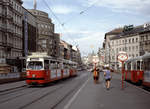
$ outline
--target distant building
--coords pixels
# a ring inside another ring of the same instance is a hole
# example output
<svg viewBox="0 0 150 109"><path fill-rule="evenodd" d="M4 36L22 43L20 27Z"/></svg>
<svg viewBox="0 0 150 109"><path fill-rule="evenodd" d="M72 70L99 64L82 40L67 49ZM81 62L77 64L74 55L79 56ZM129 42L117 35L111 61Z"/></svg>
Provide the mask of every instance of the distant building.
<svg viewBox="0 0 150 109"><path fill-rule="evenodd" d="M29 13L30 12L34 15L35 15L37 19L36 20L38 26L36 27L38 27L37 42L37 51L42 52L46 52L49 54L47 55L53 56L55 55L55 51L56 50L52 49L56 47L53 47L54 33L54 25L51 20L48 16L48 13L41 11L33 9L28 9Z"/></svg>
<svg viewBox="0 0 150 109"><path fill-rule="evenodd" d="M127 25L124 31L119 34L114 36L115 37L111 37L109 42L110 46L109 52L108 53L104 52L106 53L104 54L108 54L109 63L110 67L117 69L121 66L120 62L118 61L117 57L119 53L119 52L123 51L127 53L128 57L128 58L132 58L143 55L146 51L148 52L150 51L149 46L150 48L149 41L150 43L150 38L148 38L149 34L149 29L144 29L144 25L139 25L141 26L137 26L135 27L129 26L130 28L127 27Z"/></svg>
<svg viewBox="0 0 150 109"><path fill-rule="evenodd" d="M150 24L149 23L147 24L142 25L144 26L144 30L141 32L140 33L140 55L144 55L144 54L149 52L150 54Z"/></svg>
<svg viewBox="0 0 150 109"><path fill-rule="evenodd" d="M18 58L23 56L23 43L22 26L22 15L23 17L22 8L22 0L0 0L0 60L4 60L2 61L0 61L11 66L11 68L10 72L20 72L21 70L21 62Z"/></svg>
<svg viewBox="0 0 150 109"><path fill-rule="evenodd" d="M1 0L0 3L0 58L10 59L12 58L14 59L18 57L22 56L23 49L22 46L22 39L23 41L22 32L22 2L23 4L22 0Z"/></svg>
<svg viewBox="0 0 150 109"><path fill-rule="evenodd" d="M59 58L73 61L78 63L78 67L82 66L81 54L80 51L77 47L73 46L70 44L69 44L66 42L62 40L60 40L60 45L59 43L60 47L60 57Z"/></svg>
<svg viewBox="0 0 150 109"><path fill-rule="evenodd" d="M53 46L54 53L53 56L57 58L59 58L60 54L60 44L59 46L60 42L60 34L56 33L54 33Z"/></svg>
<svg viewBox="0 0 150 109"><path fill-rule="evenodd" d="M37 26L36 17L26 9L24 7L23 9L23 21L22 19L23 29L22 31L23 35L23 50L24 48L23 56L29 55L27 54L31 52L36 52L37 48L36 49L37 45L37 31L38 33L37 28Z"/></svg>
<svg viewBox="0 0 150 109"><path fill-rule="evenodd" d="M104 57L106 58L104 60L105 64L109 64L110 62L110 48L111 50L110 42L110 38L111 38L122 33L123 29L124 28L117 28L105 34L103 46L105 53Z"/></svg>
<svg viewBox="0 0 150 109"><path fill-rule="evenodd" d="M105 52L104 48L99 48L98 54L99 60L99 65L103 66L104 65L105 57Z"/></svg>

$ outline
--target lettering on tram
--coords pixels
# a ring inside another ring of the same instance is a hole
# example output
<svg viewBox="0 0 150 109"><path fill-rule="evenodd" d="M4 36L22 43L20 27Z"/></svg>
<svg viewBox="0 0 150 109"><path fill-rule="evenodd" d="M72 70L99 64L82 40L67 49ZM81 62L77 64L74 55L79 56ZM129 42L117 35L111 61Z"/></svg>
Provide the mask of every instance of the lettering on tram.
<svg viewBox="0 0 150 109"><path fill-rule="evenodd" d="M39 84L43 84L58 80L65 78L67 78L72 77L77 75L76 69L77 67L77 63L72 61L67 60L55 59L49 56L45 53L33 53L27 57L27 62L26 69L27 67L26 79L26 83L30 85Z"/></svg>

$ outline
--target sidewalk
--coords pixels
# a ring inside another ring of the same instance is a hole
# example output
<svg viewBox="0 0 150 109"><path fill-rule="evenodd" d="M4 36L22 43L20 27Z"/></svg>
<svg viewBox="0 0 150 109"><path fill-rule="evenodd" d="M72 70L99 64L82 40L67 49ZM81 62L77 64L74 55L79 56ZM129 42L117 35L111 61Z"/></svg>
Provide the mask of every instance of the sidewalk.
<svg viewBox="0 0 150 109"><path fill-rule="evenodd" d="M17 81L19 82L14 82L10 83L0 84L0 92L7 91L8 90L17 88L22 87L26 85L25 81Z"/></svg>
<svg viewBox="0 0 150 109"><path fill-rule="evenodd" d="M92 76L92 74L87 81L80 89L72 98L68 104L63 108L66 109L149 109L150 107L150 92L146 92L145 90L138 88L130 84L125 82L125 86L126 86L124 90L121 89L121 75L115 74L113 74L113 78L111 82L111 86L110 90L106 90L104 81L101 76L99 84L94 84Z"/></svg>

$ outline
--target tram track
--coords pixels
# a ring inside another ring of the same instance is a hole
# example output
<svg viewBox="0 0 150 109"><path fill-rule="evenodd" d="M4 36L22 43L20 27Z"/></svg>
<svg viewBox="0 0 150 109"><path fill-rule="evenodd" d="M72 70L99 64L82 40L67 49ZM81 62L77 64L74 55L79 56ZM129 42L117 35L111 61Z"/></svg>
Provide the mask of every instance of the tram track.
<svg viewBox="0 0 150 109"><path fill-rule="evenodd" d="M80 78L82 80L78 81L77 82L77 83L73 85L72 82L71 82L67 84L66 84L58 90L58 89L52 93L45 94L46 96L43 95L43 96L35 100L31 103L30 104L26 104L26 105L18 109L27 109L25 108L29 109L32 108L37 109L33 106L37 106L35 105L40 103L40 101L45 101L41 99L43 99L52 98L53 100L50 102L49 103L47 106L48 109L56 109L59 104L60 104L66 99L74 93L75 93L75 91L79 89L82 84L84 80L83 80ZM47 96L48 96L47 98L43 98ZM70 89L71 90L66 90L66 89ZM55 99L53 99L54 97Z"/></svg>
<svg viewBox="0 0 150 109"><path fill-rule="evenodd" d="M41 89L35 89L31 90L29 92L25 92L21 94L8 98L9 99L0 100L0 104L6 102L11 101L9 100L13 100L17 98L25 95L26 93L26 95L29 94L39 91ZM27 86L25 89L29 89ZM24 90L23 88L22 90Z"/></svg>
<svg viewBox="0 0 150 109"><path fill-rule="evenodd" d="M55 88L56 89L49 91L51 92L48 92L45 94L30 102L20 107L19 109L23 109L27 107L40 100L46 96L50 94L52 94L56 91L62 88L64 86L59 86L61 87Z"/></svg>
<svg viewBox="0 0 150 109"><path fill-rule="evenodd" d="M17 98L25 95L26 93L26 95L29 94L34 93L38 91L40 91L46 86L31 86L25 85L21 87L19 87L17 88L12 91L13 90L7 90L5 93L5 90L2 94L1 92L0 95L1 99L3 95L3 99L5 95L11 94L12 96L12 94L17 93L20 91L21 93L21 91L26 89L31 91L27 92L29 91L25 91L25 92L15 96L8 98L9 99L0 100L0 104L6 102L8 102L9 101ZM45 87L51 86L54 84L50 84ZM31 90L29 89L33 88L33 90ZM57 84L56 82L55 86ZM37 89L34 89L35 88ZM9 91L11 92L8 92ZM13 93L13 92L14 92L15 93Z"/></svg>
<svg viewBox="0 0 150 109"><path fill-rule="evenodd" d="M36 88L34 85L33 87L25 86L21 88L16 88L18 89L11 90L1 93L0 97L3 99L0 99L0 108L9 108L14 107L14 109L30 109L31 107L35 107L39 105L36 104L38 104L44 100L48 100L49 102L50 103L45 105L48 107L51 107L51 109L54 109L67 98L73 94L80 86L84 80L81 79L79 75L78 78L68 79L64 81L60 81L55 83L55 82L51 84L51 83L47 86L45 88L45 86L41 88L41 87L37 89L37 85ZM21 102L19 104L15 105L17 102ZM39 107L37 108L41 109ZM83 77L85 77L84 75ZM17 93L14 93L15 92ZM53 99L55 100L52 100Z"/></svg>
<svg viewBox="0 0 150 109"><path fill-rule="evenodd" d="M50 109L54 109L65 99L69 96L75 92L73 91L76 91L80 86L82 82L77 83L79 84L75 84L77 85L70 90L70 91L65 94L63 95L65 96L60 97L62 98L58 100L55 104L50 107Z"/></svg>
<svg viewBox="0 0 150 109"><path fill-rule="evenodd" d="M23 85L23 86L16 87L8 89L1 91L0 92L0 97L2 95L6 95L14 92L23 90L29 87L27 85Z"/></svg>
<svg viewBox="0 0 150 109"><path fill-rule="evenodd" d="M28 86L27 85L23 85L21 86L15 87L3 90L0 91L0 96L1 94L1 93L6 92L17 89L24 87Z"/></svg>

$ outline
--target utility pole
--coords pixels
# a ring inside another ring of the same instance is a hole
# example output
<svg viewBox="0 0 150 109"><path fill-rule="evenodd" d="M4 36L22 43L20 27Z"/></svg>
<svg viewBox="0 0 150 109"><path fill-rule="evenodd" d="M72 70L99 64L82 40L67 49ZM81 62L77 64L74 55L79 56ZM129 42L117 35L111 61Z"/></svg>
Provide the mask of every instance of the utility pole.
<svg viewBox="0 0 150 109"><path fill-rule="evenodd" d="M35 11L37 7L37 3L36 0L34 0L34 7Z"/></svg>

